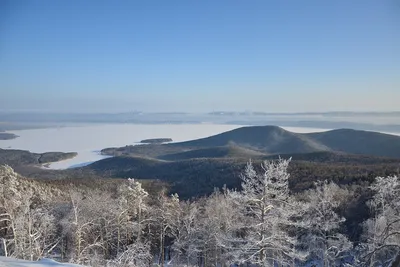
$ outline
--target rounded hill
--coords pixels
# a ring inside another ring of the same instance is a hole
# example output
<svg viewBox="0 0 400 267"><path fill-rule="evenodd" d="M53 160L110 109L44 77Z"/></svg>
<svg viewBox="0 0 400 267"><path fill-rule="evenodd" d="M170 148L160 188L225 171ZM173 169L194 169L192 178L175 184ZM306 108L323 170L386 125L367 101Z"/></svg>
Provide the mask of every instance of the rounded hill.
<svg viewBox="0 0 400 267"><path fill-rule="evenodd" d="M282 154L291 153L306 153L320 151L329 151L329 148L311 139L304 135L287 131L277 126L253 126L249 127L243 127L205 138L172 144L177 146L198 147L211 147L231 145L233 144L250 149L270 154L284 153Z"/></svg>

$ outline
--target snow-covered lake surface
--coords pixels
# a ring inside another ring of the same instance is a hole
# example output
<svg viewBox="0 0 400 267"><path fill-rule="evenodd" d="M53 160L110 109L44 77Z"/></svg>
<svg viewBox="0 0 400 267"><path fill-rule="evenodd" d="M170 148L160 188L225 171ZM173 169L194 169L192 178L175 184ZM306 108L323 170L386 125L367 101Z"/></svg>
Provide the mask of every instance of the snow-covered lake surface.
<svg viewBox="0 0 400 267"><path fill-rule="evenodd" d="M54 151L63 152L77 152L78 154L75 158L50 164L49 168L56 169L63 169L73 167L82 166L106 157L98 153L101 149L109 147L119 147L127 145L134 145L144 139L153 138L172 138L174 142L184 141L211 136L217 134L244 126L245 125L209 124L89 124L87 125L52 128L11 131L20 137L10 140L0 140L0 148L7 149L20 149L38 153ZM287 130L300 133L327 131L328 129L291 127L282 127Z"/></svg>

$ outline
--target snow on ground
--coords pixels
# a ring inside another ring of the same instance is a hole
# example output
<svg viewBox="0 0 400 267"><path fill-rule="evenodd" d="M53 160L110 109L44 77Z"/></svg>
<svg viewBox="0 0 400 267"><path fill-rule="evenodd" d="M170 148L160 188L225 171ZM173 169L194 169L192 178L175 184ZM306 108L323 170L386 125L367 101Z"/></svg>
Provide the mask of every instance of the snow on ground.
<svg viewBox="0 0 400 267"><path fill-rule="evenodd" d="M38 261L34 262L22 260L20 260L12 258L2 257L0 255L0 267L49 267L53 266L58 267L56 266L65 267L82 267L81 265L71 264L59 263L53 260L47 259L42 259Z"/></svg>

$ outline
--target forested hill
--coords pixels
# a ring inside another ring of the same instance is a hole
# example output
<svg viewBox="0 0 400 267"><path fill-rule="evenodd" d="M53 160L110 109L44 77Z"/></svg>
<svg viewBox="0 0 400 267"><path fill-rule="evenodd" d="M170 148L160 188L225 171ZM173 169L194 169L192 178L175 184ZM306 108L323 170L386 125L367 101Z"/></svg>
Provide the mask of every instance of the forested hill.
<svg viewBox="0 0 400 267"><path fill-rule="evenodd" d="M250 127L244 127L205 138L189 141L170 144L146 146L147 145L135 146L127 146L119 148L110 148L102 150L104 154L117 156L121 155L128 156L142 156L163 159L185 159L202 157L204 152L207 156L205 157L220 157L221 147L241 149L242 153L235 153L235 157L246 157L257 154L272 155L296 153L296 154L316 152L337 152L385 157L391 157L400 158L400 137L398 136L375 132L347 129L341 129L318 133L309 133L301 134L288 131L276 126L252 126ZM217 152L211 150L218 148Z"/></svg>
<svg viewBox="0 0 400 267"><path fill-rule="evenodd" d="M328 151L343 152L351 154L360 154L390 157L400 157L400 137L394 135L384 134L376 132L347 129L341 129L315 133L307 133L301 134L288 131L276 126L252 126L250 127L244 127L206 138L173 144L177 146L200 147L205 147L224 146L233 143L239 146L247 147L270 154L305 153L323 151Z"/></svg>
<svg viewBox="0 0 400 267"><path fill-rule="evenodd" d="M195 147L206 147L225 146L231 144L250 148L270 154L305 153L324 150L325 151L329 150L329 148L308 138L304 135L287 131L277 126L253 126L251 127L243 127L230 131L209 137L186 142L177 143L172 145L178 146Z"/></svg>
<svg viewBox="0 0 400 267"><path fill-rule="evenodd" d="M89 173L102 177L126 178L131 177L148 180L156 179L170 184L171 192L178 193L183 199L207 195L213 192L214 188L221 188L225 185L229 188L240 188L240 177L249 158L197 158L173 161L158 160L150 158L118 156L101 160L79 169L82 173ZM291 176L290 181L290 187L293 191L298 192L312 187L315 181L322 180L330 180L342 185L357 184L369 184L377 176L384 176L398 173L400 166L400 159L386 158L330 152L317 152L305 154L286 154L280 156L287 159L292 157L292 162L289 169ZM261 158L252 158L255 166L259 166L263 160L277 159L279 157L274 155Z"/></svg>
<svg viewBox="0 0 400 267"><path fill-rule="evenodd" d="M17 138L19 136L15 135L16 134L1 132L0 130L0 140L8 140Z"/></svg>
<svg viewBox="0 0 400 267"><path fill-rule="evenodd" d="M37 153L33 153L29 151L24 150L8 149L0 149L0 165L5 164L15 167L15 166L34 165L40 165L48 163L55 162L75 157L78 154L75 152L70 152L66 153L62 152L55 152Z"/></svg>
<svg viewBox="0 0 400 267"><path fill-rule="evenodd" d="M339 129L330 131L317 133L309 133L304 135L319 143L321 143L328 147L333 151L339 151L354 154L360 154L400 158L400 136L380 133L376 132L347 129Z"/></svg>

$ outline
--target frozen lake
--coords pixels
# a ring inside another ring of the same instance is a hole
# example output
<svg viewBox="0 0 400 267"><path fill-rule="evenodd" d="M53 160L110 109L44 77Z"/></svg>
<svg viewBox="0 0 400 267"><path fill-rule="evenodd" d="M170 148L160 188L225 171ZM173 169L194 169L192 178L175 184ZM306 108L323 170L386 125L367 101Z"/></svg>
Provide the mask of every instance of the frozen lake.
<svg viewBox="0 0 400 267"><path fill-rule="evenodd" d="M133 145L144 139L153 138L172 138L175 142L188 140L205 137L234 129L242 126L239 125L207 124L158 124L154 125L126 124L91 124L80 126L71 126L55 128L36 129L11 131L20 137L10 140L0 140L0 148L7 148L27 150L38 153L53 151L64 152L76 152L79 154L74 158L50 164L49 168L56 169L63 169L87 164L106 157L99 154L100 149L111 147L118 147L128 145Z"/></svg>
<svg viewBox="0 0 400 267"><path fill-rule="evenodd" d="M33 152L40 153L53 151L64 152L77 152L78 154L75 158L50 164L49 168L56 169L62 169L84 165L106 157L99 154L100 149L111 147L119 147L127 145L133 145L144 139L153 138L172 138L174 142L184 141L206 137L241 127L244 125L208 124L121 124L90 124L79 126L71 126L56 128L38 129L11 131L20 137L12 140L0 140L0 148L4 149L8 148L26 150ZM300 133L326 131L326 129L289 127L282 127L290 131Z"/></svg>

